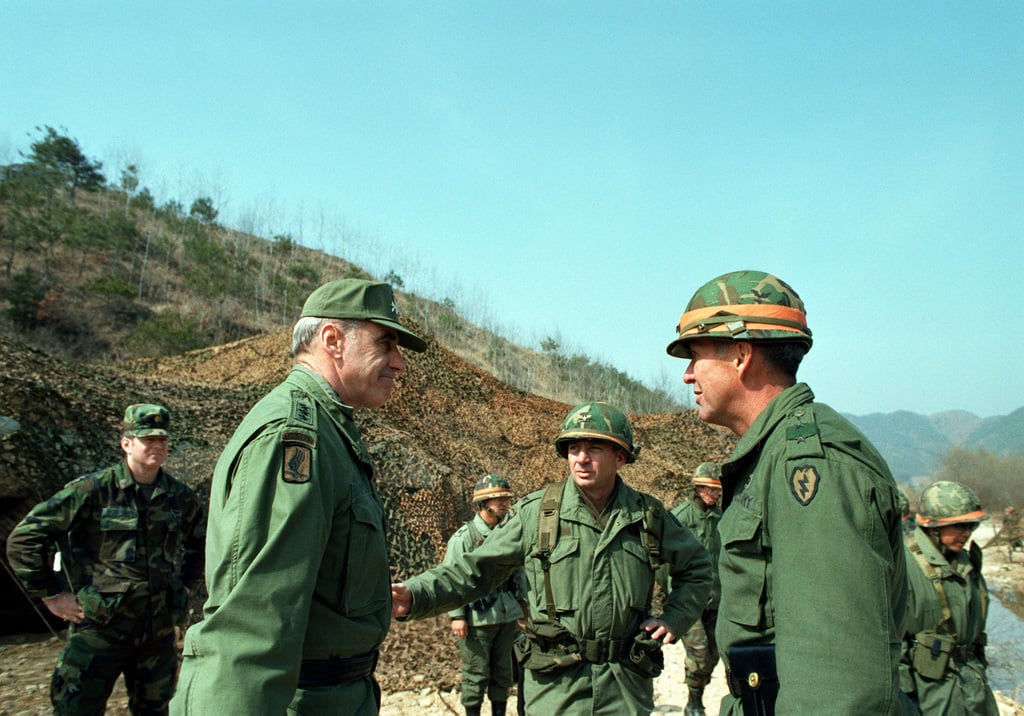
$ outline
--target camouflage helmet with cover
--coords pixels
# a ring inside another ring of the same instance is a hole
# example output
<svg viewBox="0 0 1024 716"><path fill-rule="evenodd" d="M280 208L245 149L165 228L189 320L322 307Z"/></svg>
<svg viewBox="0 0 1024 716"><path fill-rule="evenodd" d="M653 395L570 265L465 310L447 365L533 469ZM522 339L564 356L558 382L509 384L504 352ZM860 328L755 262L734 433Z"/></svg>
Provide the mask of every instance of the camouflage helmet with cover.
<svg viewBox="0 0 1024 716"><path fill-rule="evenodd" d="M676 328L677 336L667 347L667 352L674 357L692 359L689 341L702 338L748 341L800 342L810 349L812 342L811 332L807 325L804 304L796 292L787 284L776 276L760 271L744 270L723 274L700 287L690 300Z"/></svg>
<svg viewBox="0 0 1024 716"><path fill-rule="evenodd" d="M920 527L939 527L944 525L971 522L979 522L988 518L975 493L969 488L959 483L951 481L938 481L925 488L919 499L919 509L915 519Z"/></svg>
<svg viewBox="0 0 1024 716"><path fill-rule="evenodd" d="M509 483L506 479L494 474L488 474L480 479L475 485L472 496L472 503L476 505L480 504L490 499L502 497L515 497Z"/></svg>
<svg viewBox="0 0 1024 716"><path fill-rule="evenodd" d="M908 498L902 489L897 489L897 500L899 509L900 509L902 518L907 519L910 517L911 513L910 503Z"/></svg>
<svg viewBox="0 0 1024 716"><path fill-rule="evenodd" d="M637 458L640 448L635 446L632 428L626 415L618 408L608 403L600 402L585 402L577 405L569 412L563 421L561 430L555 442L556 451L563 458L567 458L569 442L582 439L600 440L610 442L623 449L626 454L626 463L633 463Z"/></svg>
<svg viewBox="0 0 1024 716"><path fill-rule="evenodd" d="M695 469L692 480L693 486L703 486L721 489L722 485L720 480L721 476L721 468L717 463L711 462L703 462Z"/></svg>

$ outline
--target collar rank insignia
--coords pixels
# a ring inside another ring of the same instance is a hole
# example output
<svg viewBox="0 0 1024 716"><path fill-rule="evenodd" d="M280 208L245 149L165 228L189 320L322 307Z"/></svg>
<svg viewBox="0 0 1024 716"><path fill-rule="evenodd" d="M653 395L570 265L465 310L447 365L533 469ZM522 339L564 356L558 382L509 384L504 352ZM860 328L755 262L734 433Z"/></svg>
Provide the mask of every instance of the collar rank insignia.
<svg viewBox="0 0 1024 716"><path fill-rule="evenodd" d="M307 445L286 443L284 447L282 470L282 478L285 483L302 484L311 482L311 450Z"/></svg>
<svg viewBox="0 0 1024 716"><path fill-rule="evenodd" d="M817 493L820 482L820 477L815 467L806 465L794 467L789 478L789 486L792 493L799 503L805 506L811 502Z"/></svg>

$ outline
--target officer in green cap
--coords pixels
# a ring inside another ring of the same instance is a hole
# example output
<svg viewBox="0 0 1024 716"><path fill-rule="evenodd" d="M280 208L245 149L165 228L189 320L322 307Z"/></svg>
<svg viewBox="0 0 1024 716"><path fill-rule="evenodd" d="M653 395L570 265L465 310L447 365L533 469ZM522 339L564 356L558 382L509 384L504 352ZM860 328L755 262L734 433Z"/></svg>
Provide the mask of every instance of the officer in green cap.
<svg viewBox="0 0 1024 716"><path fill-rule="evenodd" d="M168 456L170 417L166 407L154 404L133 404L124 411L120 443L126 459L112 467L75 479L46 501L36 505L7 538L8 561L30 595L39 598L51 613L69 623L67 638L51 680L51 699L55 714L102 714L119 675L123 674L132 714L165 714L174 689L178 658L174 630L184 626L189 594L202 578L205 522L199 500L190 488L161 469ZM51 569L59 545L63 583Z"/></svg>
<svg viewBox="0 0 1024 716"><path fill-rule="evenodd" d="M170 711L176 714L280 714L286 712L359 716L379 713L380 691L374 676L379 648L390 626L390 577L383 505L374 481L374 468L353 416L355 409L378 407L387 401L406 363L399 346L423 352L426 342L400 324L393 291L389 284L346 278L323 285L309 296L293 329L292 350L296 362L284 381L251 408L226 446L215 468L211 488L204 619L187 631L180 680Z"/></svg>
<svg viewBox="0 0 1024 716"><path fill-rule="evenodd" d="M527 639L517 643L517 658L525 669L524 692L527 714L644 714L653 711L653 678L663 670L662 644L674 641L701 615L711 583L710 559L700 543L655 498L630 488L617 473L639 454L628 419L619 408L599 401L577 404L565 417L554 447L567 462L571 477L524 497L481 546L457 563L444 564L392 587L395 617L430 617L487 595L525 565L528 587ZM657 568L666 562L672 588L660 619L650 615Z"/></svg>
<svg viewBox="0 0 1024 716"><path fill-rule="evenodd" d="M462 661L461 688L461 701L468 716L480 716L484 695L491 701L491 716L504 716L511 687L514 682L511 653L518 630L517 622L525 615L520 603L525 601L527 589L524 569L520 569L491 593L471 603L449 611L452 632L456 636ZM443 564L457 563L483 544L509 512L514 496L508 481L498 475L487 474L476 483L471 497L475 515L455 532L448 541Z"/></svg>
<svg viewBox="0 0 1024 716"><path fill-rule="evenodd" d="M824 404L815 402L810 388L796 379L797 368L813 343L803 301L787 283L768 273L748 270L723 274L700 287L687 304L667 353L689 361L682 380L693 387L700 418L731 430L740 437L731 457L722 464L723 516L719 526L721 598L716 630L717 640L729 676L730 694L723 699L721 714L896 714L913 710L899 688L898 666L907 588L898 488L882 456L851 423Z"/></svg>
<svg viewBox="0 0 1024 716"><path fill-rule="evenodd" d="M938 481L925 488L920 496L916 530L908 543L909 600L905 625L904 651L901 667L901 686L917 704L923 714L969 714L981 716L998 716L999 709L987 679L987 661L985 656L988 592L982 569L982 549L970 537L980 522L989 518L974 492L962 484L951 481Z"/></svg>

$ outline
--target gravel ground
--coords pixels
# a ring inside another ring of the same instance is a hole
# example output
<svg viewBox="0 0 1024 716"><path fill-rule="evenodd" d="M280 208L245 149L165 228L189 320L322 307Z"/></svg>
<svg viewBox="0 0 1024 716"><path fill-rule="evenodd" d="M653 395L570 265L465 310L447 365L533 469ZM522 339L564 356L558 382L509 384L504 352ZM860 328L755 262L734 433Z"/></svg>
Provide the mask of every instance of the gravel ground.
<svg viewBox="0 0 1024 716"><path fill-rule="evenodd" d="M453 714L464 714L457 691L443 692L426 685L421 690L384 694L381 716L449 716ZM688 698L687 689L683 681L685 651L680 643L665 648L666 665L664 672L655 682L655 695L656 713L682 713ZM717 716L719 702L727 691L723 666L719 664L711 683L705 692L704 702L708 716ZM483 716L490 715L489 704L485 702ZM511 708L508 716L513 716L514 712Z"/></svg>

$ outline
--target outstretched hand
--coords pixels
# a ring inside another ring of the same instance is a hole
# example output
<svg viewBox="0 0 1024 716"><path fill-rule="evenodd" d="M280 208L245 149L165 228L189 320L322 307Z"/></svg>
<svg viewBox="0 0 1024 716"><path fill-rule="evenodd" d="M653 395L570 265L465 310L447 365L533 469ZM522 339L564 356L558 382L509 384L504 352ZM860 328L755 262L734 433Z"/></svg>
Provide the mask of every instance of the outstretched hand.
<svg viewBox="0 0 1024 716"><path fill-rule="evenodd" d="M392 583L391 587L392 601L392 618L406 616L410 613L412 605L412 597L411 590L403 583Z"/></svg>

